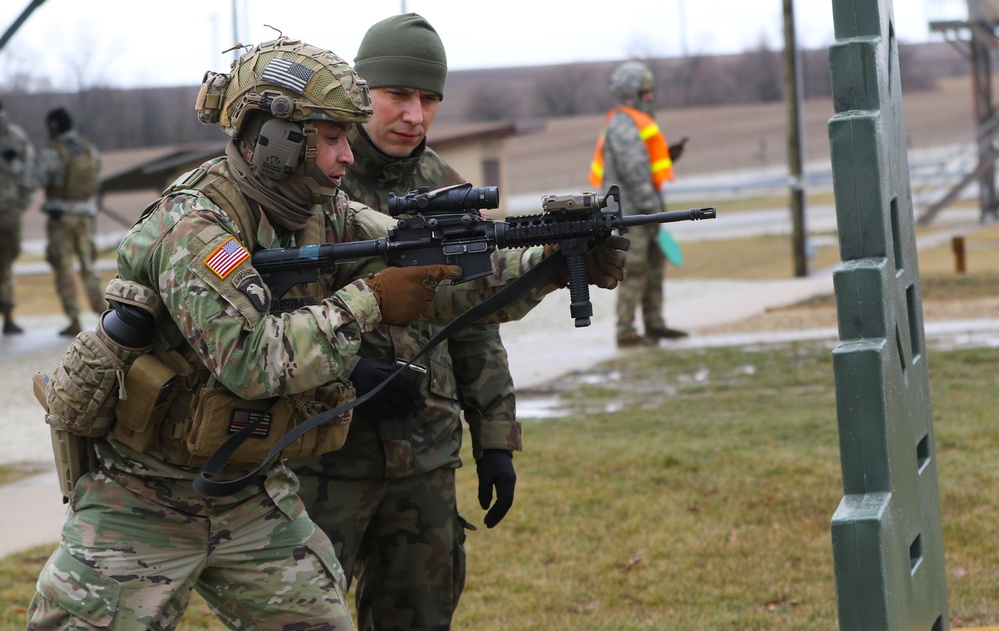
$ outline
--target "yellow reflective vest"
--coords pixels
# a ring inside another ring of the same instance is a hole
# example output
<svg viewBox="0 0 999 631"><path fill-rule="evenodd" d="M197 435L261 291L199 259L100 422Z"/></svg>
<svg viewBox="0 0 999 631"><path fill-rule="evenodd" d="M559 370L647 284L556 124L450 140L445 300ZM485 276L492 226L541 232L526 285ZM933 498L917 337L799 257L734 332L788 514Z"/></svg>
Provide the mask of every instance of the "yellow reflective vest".
<svg viewBox="0 0 999 631"><path fill-rule="evenodd" d="M658 190L665 181L672 181L674 177L670 155L666 139L653 118L637 109L626 106L620 106L611 110L607 114L607 121L617 112L621 111L628 114L634 121L639 130L640 136L645 143L650 159L653 182ZM606 128L599 136L591 163L589 181L592 186L599 188L603 181L604 173L604 145L606 133Z"/></svg>

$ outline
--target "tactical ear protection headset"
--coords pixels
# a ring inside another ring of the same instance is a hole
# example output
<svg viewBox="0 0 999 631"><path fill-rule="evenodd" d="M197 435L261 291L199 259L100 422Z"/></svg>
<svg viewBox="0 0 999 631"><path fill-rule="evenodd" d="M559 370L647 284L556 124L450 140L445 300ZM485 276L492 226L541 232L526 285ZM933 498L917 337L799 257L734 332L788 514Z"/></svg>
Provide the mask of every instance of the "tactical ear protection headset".
<svg viewBox="0 0 999 631"><path fill-rule="evenodd" d="M280 180L294 173L300 160L304 156L306 144L306 137L300 125L284 119L274 118L269 118L263 124L257 137L254 149L254 163L260 174L276 180Z"/></svg>

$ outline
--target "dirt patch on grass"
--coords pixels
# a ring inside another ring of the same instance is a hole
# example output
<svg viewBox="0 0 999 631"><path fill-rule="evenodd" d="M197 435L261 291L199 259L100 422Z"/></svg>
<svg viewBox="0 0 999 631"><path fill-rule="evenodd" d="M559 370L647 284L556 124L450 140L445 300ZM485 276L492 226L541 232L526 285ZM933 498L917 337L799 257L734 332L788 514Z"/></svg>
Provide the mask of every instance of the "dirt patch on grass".
<svg viewBox="0 0 999 631"><path fill-rule="evenodd" d="M979 319L999 317L999 273L989 272L969 276L955 275L934 275L923 277L920 282L922 301L923 319L925 323L959 319ZM832 294L814 297L790 306L769 309L766 313L735 322L699 329L698 333L703 335L737 333L760 331L772 332L777 331L834 328L838 325L835 298Z"/></svg>

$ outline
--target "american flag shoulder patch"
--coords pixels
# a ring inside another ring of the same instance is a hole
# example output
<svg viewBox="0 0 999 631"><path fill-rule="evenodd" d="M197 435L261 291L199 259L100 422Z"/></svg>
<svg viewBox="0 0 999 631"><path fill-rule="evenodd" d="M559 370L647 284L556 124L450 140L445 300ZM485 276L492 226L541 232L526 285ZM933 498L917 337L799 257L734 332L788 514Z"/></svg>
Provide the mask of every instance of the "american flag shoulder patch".
<svg viewBox="0 0 999 631"><path fill-rule="evenodd" d="M306 66L290 60L276 57L270 60L265 67L261 75L261 79L293 90L301 95L316 72Z"/></svg>
<svg viewBox="0 0 999 631"><path fill-rule="evenodd" d="M243 261L249 257L249 252L233 237L231 236L210 254L204 261L206 266L219 277L223 279L239 265Z"/></svg>

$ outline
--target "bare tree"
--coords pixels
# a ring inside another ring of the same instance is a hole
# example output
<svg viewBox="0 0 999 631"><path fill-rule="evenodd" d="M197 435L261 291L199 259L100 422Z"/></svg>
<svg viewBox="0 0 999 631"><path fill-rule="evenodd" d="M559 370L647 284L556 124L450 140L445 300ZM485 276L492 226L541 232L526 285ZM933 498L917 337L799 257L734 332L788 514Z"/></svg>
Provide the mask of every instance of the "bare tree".
<svg viewBox="0 0 999 631"><path fill-rule="evenodd" d="M803 98L826 98L831 97L831 76L829 70L828 52L823 48L822 50L802 50L800 56L800 66L802 85Z"/></svg>
<svg viewBox="0 0 999 631"><path fill-rule="evenodd" d="M555 68L546 69L534 79L534 113L541 116L567 116L602 111L603 99L594 100L598 86L591 71L584 65L568 65Z"/></svg>
<svg viewBox="0 0 999 631"><path fill-rule="evenodd" d="M916 45L898 44L899 69L903 91L928 91L936 88L937 79L933 72L926 72L918 60L920 48Z"/></svg>
<svg viewBox="0 0 999 631"><path fill-rule="evenodd" d="M78 37L77 44L63 57L73 88L78 92L83 92L91 88L99 86L108 86L107 72L111 62L102 62L98 59L99 53L99 44L89 32L83 32Z"/></svg>
<svg viewBox="0 0 999 631"><path fill-rule="evenodd" d="M519 104L517 95L502 87L492 84L479 84L471 90L466 109L466 115L470 121L490 121L516 118L519 114Z"/></svg>
<svg viewBox="0 0 999 631"><path fill-rule="evenodd" d="M782 76L782 65L780 54L770 48L765 35L761 35L757 49L741 54L736 62L732 79L736 87L734 102L771 102L781 100L783 95Z"/></svg>
<svg viewBox="0 0 999 631"><path fill-rule="evenodd" d="M69 109L81 130L104 150L224 141L225 137L216 125L201 125L192 111L199 85L165 88L122 89L107 85L105 79L95 46L83 46L72 60L74 81L58 81L59 91L51 89L52 82L31 65L32 51L19 47L4 49L0 66L0 97L11 119L22 125L37 145L49 142L43 120L50 109L61 106ZM601 113L614 106L614 98L608 88L609 77L620 61L581 64L452 72L448 84L448 122L510 120L526 114L549 117ZM763 39L755 49L738 55L646 59L657 78L656 107L670 108L780 100L781 64L778 56ZM899 52L903 90L933 89L935 78L968 72L968 63L948 45L900 45ZM806 98L829 97L828 51L824 49L802 51L802 71Z"/></svg>

